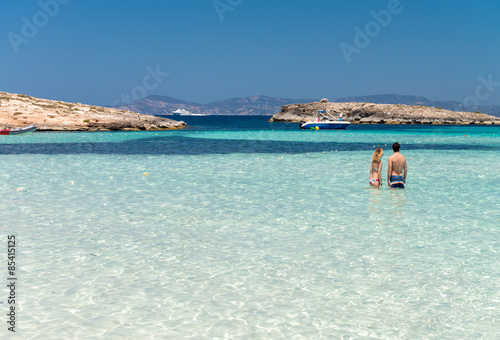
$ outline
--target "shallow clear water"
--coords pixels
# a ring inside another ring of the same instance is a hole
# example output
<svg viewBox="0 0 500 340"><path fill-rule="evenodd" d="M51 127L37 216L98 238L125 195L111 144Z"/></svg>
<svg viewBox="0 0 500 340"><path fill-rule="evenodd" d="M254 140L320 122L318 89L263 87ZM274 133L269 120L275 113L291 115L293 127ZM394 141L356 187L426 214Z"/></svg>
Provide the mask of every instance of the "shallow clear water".
<svg viewBox="0 0 500 340"><path fill-rule="evenodd" d="M25 136L0 136L1 161L0 186L4 203L0 205L1 235L6 249L7 235L14 234L18 240L18 310L17 335L25 339L94 339L99 336L106 339L175 339L179 338L290 339L374 338L379 339L494 339L500 337L500 199L500 127L352 126L347 131L300 131L297 124L271 124L261 117L187 117L192 128L180 131L91 133L37 133ZM375 147L384 147L384 171L394 141L400 142L409 167L407 190L373 189L367 183L371 156ZM7 299L0 299L2 310L7 311ZM0 334L8 334L4 321Z"/></svg>

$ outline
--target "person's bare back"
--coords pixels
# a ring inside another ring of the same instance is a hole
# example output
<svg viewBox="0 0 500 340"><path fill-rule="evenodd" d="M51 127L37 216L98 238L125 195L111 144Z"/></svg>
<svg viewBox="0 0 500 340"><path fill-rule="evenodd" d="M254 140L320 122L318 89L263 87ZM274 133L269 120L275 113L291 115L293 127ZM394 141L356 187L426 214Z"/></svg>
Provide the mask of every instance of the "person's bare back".
<svg viewBox="0 0 500 340"><path fill-rule="evenodd" d="M391 164L391 171L392 171L391 175L403 175L403 170L407 169L406 162L406 158L400 153L398 152L393 155L389 157L389 161Z"/></svg>
<svg viewBox="0 0 500 340"><path fill-rule="evenodd" d="M407 162L405 157L399 151L400 147L400 143L394 143L393 147L394 155L390 156L388 160L388 183L389 187L394 188L404 188L404 184L406 183L407 171Z"/></svg>

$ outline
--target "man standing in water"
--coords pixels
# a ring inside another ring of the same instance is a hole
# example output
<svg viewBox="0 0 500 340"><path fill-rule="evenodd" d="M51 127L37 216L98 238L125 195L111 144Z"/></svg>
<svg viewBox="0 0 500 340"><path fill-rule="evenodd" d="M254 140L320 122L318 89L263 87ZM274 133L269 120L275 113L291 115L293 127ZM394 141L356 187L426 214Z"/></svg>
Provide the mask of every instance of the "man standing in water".
<svg viewBox="0 0 500 340"><path fill-rule="evenodd" d="M407 162L405 157L400 152L400 144L396 142L393 144L393 148L394 154L388 158L388 183L389 187L394 188L405 188L404 184L405 185L407 173Z"/></svg>

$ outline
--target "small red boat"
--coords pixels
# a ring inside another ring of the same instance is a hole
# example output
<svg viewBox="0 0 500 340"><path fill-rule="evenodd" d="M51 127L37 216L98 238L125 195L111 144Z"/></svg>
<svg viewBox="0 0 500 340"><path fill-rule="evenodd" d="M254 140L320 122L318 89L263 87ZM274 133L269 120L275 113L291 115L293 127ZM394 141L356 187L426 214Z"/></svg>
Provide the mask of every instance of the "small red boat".
<svg viewBox="0 0 500 340"><path fill-rule="evenodd" d="M34 125L31 125L26 127L13 129L1 129L0 131L0 135L18 135L33 132L38 128Z"/></svg>

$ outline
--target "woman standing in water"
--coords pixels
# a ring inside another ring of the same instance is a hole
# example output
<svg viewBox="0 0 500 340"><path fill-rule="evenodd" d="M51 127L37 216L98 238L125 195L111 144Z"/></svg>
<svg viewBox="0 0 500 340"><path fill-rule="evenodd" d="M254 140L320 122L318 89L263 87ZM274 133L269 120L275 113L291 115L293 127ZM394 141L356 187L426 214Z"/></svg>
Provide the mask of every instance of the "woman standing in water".
<svg viewBox="0 0 500 340"><path fill-rule="evenodd" d="M383 163L381 159L383 155L383 149L381 148L377 148L373 154L370 172L369 184L374 187L381 187L382 185L382 167Z"/></svg>

